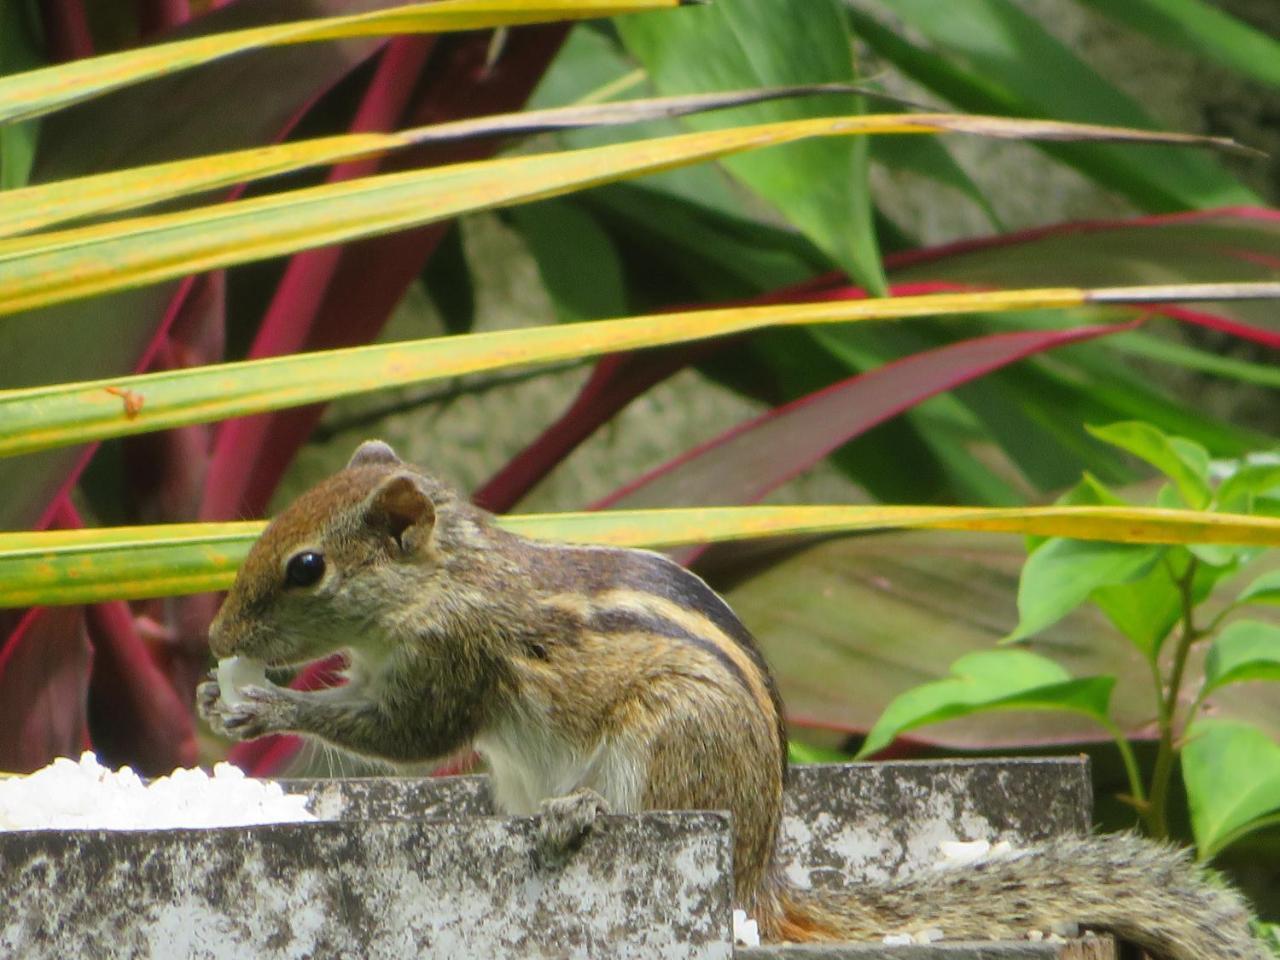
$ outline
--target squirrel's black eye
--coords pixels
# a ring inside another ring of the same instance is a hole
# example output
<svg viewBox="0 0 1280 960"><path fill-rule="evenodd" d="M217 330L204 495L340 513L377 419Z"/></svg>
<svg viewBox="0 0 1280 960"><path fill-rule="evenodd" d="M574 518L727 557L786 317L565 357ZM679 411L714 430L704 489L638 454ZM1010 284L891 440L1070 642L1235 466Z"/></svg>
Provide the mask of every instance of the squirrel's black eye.
<svg viewBox="0 0 1280 960"><path fill-rule="evenodd" d="M286 566L286 582L287 586L304 587L313 585L319 581L325 572L325 562L322 554L312 551L303 551L291 557Z"/></svg>

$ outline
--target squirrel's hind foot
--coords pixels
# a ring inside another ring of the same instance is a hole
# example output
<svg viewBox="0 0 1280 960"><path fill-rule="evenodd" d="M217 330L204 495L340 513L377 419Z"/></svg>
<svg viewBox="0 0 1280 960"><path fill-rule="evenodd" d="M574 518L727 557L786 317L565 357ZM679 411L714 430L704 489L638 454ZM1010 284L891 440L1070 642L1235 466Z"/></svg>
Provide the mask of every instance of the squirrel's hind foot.
<svg viewBox="0 0 1280 960"><path fill-rule="evenodd" d="M557 863L579 848L593 827L598 816L609 813L609 804L601 794L589 788L584 788L565 796L547 799L541 802L538 829L538 851L540 859L547 864Z"/></svg>

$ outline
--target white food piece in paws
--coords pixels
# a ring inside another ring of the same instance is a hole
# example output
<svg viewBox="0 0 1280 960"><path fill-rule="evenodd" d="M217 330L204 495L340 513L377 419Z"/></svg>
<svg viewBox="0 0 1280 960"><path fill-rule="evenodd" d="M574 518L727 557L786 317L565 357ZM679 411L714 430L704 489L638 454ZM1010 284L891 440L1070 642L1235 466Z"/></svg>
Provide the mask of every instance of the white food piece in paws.
<svg viewBox="0 0 1280 960"><path fill-rule="evenodd" d="M240 691L246 686L267 686L269 682L266 677L265 663L253 659L233 656L219 660L216 675L223 703L234 706L246 702Z"/></svg>
<svg viewBox="0 0 1280 960"><path fill-rule="evenodd" d="M930 927L916 932L913 936L914 943L923 944L927 944L942 940L944 937L944 933L942 929L935 927Z"/></svg>

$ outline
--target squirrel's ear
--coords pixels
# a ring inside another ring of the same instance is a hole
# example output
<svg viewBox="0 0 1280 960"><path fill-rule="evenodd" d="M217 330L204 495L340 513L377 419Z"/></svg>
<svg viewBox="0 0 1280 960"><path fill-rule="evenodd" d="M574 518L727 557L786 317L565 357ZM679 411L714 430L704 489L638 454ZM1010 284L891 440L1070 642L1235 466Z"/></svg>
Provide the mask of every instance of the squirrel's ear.
<svg viewBox="0 0 1280 960"><path fill-rule="evenodd" d="M408 552L428 542L434 526L436 514L434 502L424 490L415 474L404 472L389 477L381 482L366 501L365 519L369 525L394 539Z"/></svg>
<svg viewBox="0 0 1280 960"><path fill-rule="evenodd" d="M380 440L367 440L360 444L353 454L347 465L348 469L355 467L381 464L398 465L402 462L391 446Z"/></svg>

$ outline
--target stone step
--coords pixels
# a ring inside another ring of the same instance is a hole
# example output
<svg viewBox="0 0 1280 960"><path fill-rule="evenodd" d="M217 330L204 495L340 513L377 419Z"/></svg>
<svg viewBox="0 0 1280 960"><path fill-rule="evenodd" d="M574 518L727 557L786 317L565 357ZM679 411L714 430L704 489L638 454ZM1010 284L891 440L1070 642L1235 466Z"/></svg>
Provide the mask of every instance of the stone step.
<svg viewBox="0 0 1280 960"><path fill-rule="evenodd" d="M380 960L411 956L731 958L730 822L719 812L677 812L605 817L577 853L562 863L546 863L537 855L533 817L494 818L484 777L427 779L391 778L286 782L286 789L311 795L313 810L326 822L222 829L143 831L41 831L0 833L0 958L275 958L356 956ZM1088 768L1083 760L1070 759L812 766L794 768L785 823L787 873L801 886L842 887L870 877L892 876L935 862L940 839L1008 839L1016 845L1089 828ZM889 957L894 960L1085 957L1101 960L1110 941L1071 941L1067 945L1046 943L912 946L862 945L739 949L737 957L784 960Z"/></svg>

